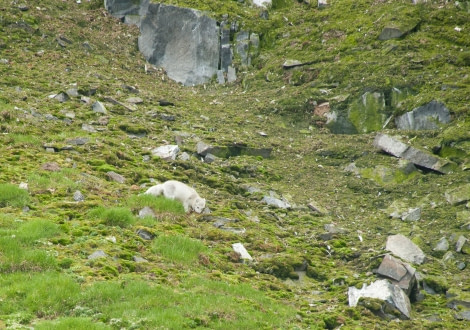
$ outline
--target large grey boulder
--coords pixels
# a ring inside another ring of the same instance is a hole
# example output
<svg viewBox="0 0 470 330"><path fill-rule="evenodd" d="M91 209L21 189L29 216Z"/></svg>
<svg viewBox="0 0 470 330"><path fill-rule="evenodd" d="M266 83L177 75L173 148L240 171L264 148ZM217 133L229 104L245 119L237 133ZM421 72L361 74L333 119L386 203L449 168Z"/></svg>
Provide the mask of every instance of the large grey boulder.
<svg viewBox="0 0 470 330"><path fill-rule="evenodd" d="M385 152L402 159L408 160L418 166L422 167L442 173L448 173L451 171L454 164L451 162L410 146L396 139L385 134L377 134L373 144L377 148L381 149Z"/></svg>
<svg viewBox="0 0 470 330"><path fill-rule="evenodd" d="M388 254L386 254L381 263L377 271L377 274L390 280L392 284L398 285L409 297L411 294L413 289L417 283L416 270L408 264L401 261Z"/></svg>
<svg viewBox="0 0 470 330"><path fill-rule="evenodd" d="M386 244L386 250L391 252L395 255L409 262L417 264L422 264L426 258L424 252L408 238L400 234L396 234L388 237Z"/></svg>
<svg viewBox="0 0 470 330"><path fill-rule="evenodd" d="M187 86L201 84L207 82L217 73L219 60L219 31L216 21L197 10L160 4L150 4L146 14L142 19L140 26L141 34L138 41L139 49L149 63L162 67L166 70L168 77Z"/></svg>
<svg viewBox="0 0 470 330"><path fill-rule="evenodd" d="M449 123L451 119L449 109L446 108L444 104L436 101L431 101L430 103L414 109L395 119L395 122L398 129L407 130L422 130L435 129L439 128L437 122L444 124Z"/></svg>
<svg viewBox="0 0 470 330"><path fill-rule="evenodd" d="M383 279L374 282L368 286L364 284L362 288L358 289L354 287L349 287L348 293L349 303L349 307L355 307L359 302L360 298L369 298L382 300L384 303L377 312L383 317L388 318L394 318L397 313L401 319L410 319L411 311L411 305L408 297L400 287L391 283L387 279Z"/></svg>

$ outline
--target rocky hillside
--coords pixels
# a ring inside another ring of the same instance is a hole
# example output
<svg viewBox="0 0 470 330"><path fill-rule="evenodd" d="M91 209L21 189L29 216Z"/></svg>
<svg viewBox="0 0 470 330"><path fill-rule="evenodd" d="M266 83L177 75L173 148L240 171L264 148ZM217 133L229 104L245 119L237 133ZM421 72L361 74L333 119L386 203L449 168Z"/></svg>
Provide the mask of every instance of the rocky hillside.
<svg viewBox="0 0 470 330"><path fill-rule="evenodd" d="M236 81L220 84L216 78L197 86L185 86L170 79L165 70L148 63L139 50L139 28L109 14L102 1L38 1L3 1L0 6L0 328L71 329L174 329L204 327L214 329L303 328L468 328L470 315L469 237L470 225L470 119L468 115L470 100L470 5L468 1L398 1L350 0L311 1L275 0L266 8L252 5L252 1L160 1L164 4L203 10L209 18L235 25L234 34L245 31L259 35L259 47L248 63L235 51ZM208 201L204 214L184 213L181 204L141 194L152 185L171 179L186 182Z"/></svg>

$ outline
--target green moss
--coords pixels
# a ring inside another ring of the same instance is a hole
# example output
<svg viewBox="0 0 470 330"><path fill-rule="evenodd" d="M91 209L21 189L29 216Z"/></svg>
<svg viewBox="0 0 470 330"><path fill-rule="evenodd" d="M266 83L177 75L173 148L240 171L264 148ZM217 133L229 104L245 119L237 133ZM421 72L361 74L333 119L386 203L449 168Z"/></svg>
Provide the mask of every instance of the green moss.
<svg viewBox="0 0 470 330"><path fill-rule="evenodd" d="M30 202L30 198L27 190L21 189L17 186L12 184L0 184L0 208L8 206L17 207L21 207L25 206Z"/></svg>

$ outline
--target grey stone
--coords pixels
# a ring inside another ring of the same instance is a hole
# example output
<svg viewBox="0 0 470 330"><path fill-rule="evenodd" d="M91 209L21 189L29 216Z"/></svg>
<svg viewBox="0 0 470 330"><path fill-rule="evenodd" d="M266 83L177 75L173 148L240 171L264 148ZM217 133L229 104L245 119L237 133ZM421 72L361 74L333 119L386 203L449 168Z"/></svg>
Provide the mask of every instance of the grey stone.
<svg viewBox="0 0 470 330"><path fill-rule="evenodd" d="M401 215L401 219L404 221L415 221L420 220L421 216L421 208L417 207L419 208L411 208L409 209Z"/></svg>
<svg viewBox="0 0 470 330"><path fill-rule="evenodd" d="M107 112L106 108L101 102L97 101L92 104L92 108L93 112L97 113L106 114Z"/></svg>
<svg viewBox="0 0 470 330"><path fill-rule="evenodd" d="M272 5L272 0L253 0L253 4L259 7L264 7L264 8L268 7Z"/></svg>
<svg viewBox="0 0 470 330"><path fill-rule="evenodd" d="M62 103L63 103L69 100L70 98L66 93L62 92L60 92L60 93L54 96L54 99Z"/></svg>
<svg viewBox="0 0 470 330"><path fill-rule="evenodd" d="M214 148L210 145L202 141L199 141L196 145L196 151L198 155L204 156L211 152Z"/></svg>
<svg viewBox="0 0 470 330"><path fill-rule="evenodd" d="M467 238L462 235L460 235L456 243L456 252L461 252L463 247L468 240Z"/></svg>
<svg viewBox="0 0 470 330"><path fill-rule="evenodd" d="M209 164L214 162L217 158L215 155L208 153L204 158L204 162Z"/></svg>
<svg viewBox="0 0 470 330"><path fill-rule="evenodd" d="M87 124L83 123L85 124L82 124L82 130L92 133L94 133L98 131L91 125Z"/></svg>
<svg viewBox="0 0 470 330"><path fill-rule="evenodd" d="M243 261L249 260L247 261L252 261L253 259L246 249L243 245L242 243L233 243L232 246L233 250L240 255L240 259L245 260Z"/></svg>
<svg viewBox="0 0 470 330"><path fill-rule="evenodd" d="M462 271L463 270L466 268L466 264L463 262L458 262L456 266L457 266L458 269Z"/></svg>
<svg viewBox="0 0 470 330"><path fill-rule="evenodd" d="M380 40L384 40L395 39L403 37L408 31L405 31L399 28L395 27L385 27L382 31L378 38Z"/></svg>
<svg viewBox="0 0 470 330"><path fill-rule="evenodd" d="M76 138L67 140L67 143L73 145L83 145L87 143L88 143L89 139L84 137L78 137L80 138Z"/></svg>
<svg viewBox="0 0 470 330"><path fill-rule="evenodd" d="M83 194L78 190L76 191L75 191L73 195L73 199L78 202L81 202L85 200L85 198Z"/></svg>
<svg viewBox="0 0 470 330"><path fill-rule="evenodd" d="M194 9L182 8L169 5L151 3L148 7L146 15L142 19L140 26L141 34L138 41L140 50L148 62L165 69L169 78L188 86L200 84L208 82L217 72L219 60L219 34L217 24L215 20Z"/></svg>
<svg viewBox="0 0 470 330"><path fill-rule="evenodd" d="M448 240L444 237L442 237L438 242L434 248L433 251L444 251L444 252L449 250L449 244Z"/></svg>
<svg viewBox="0 0 470 330"><path fill-rule="evenodd" d="M188 161L192 158L191 157L187 152L183 152L179 157L178 155L178 159L182 161Z"/></svg>
<svg viewBox="0 0 470 330"><path fill-rule="evenodd" d="M145 207L139 211L138 217L141 218L148 217L155 218L156 216L154 212L150 207L147 206Z"/></svg>
<svg viewBox="0 0 470 330"><path fill-rule="evenodd" d="M411 305L408 297L400 287L391 283L387 279L383 279L374 282L368 286L365 283L362 288L358 289L354 287L349 287L348 293L349 305L351 307L356 307L361 297L377 299L384 301L389 307L399 312L402 319L409 319L411 314ZM387 314L386 317L395 318L391 315Z"/></svg>
<svg viewBox="0 0 470 330"><path fill-rule="evenodd" d="M69 89L66 91L66 94L70 97L78 97L80 96L78 92L78 88L74 87Z"/></svg>
<svg viewBox="0 0 470 330"><path fill-rule="evenodd" d="M139 263L146 263L149 261L147 260L146 259L139 256L133 256L133 258L134 262Z"/></svg>
<svg viewBox="0 0 470 330"><path fill-rule="evenodd" d="M125 100L128 101L126 102L133 104L139 104L143 103L143 99L139 97L131 97Z"/></svg>
<svg viewBox="0 0 470 330"><path fill-rule="evenodd" d="M93 260L101 258L106 258L107 256L107 255L104 251L100 250L98 250L89 255L88 258L89 260Z"/></svg>
<svg viewBox="0 0 470 330"><path fill-rule="evenodd" d="M447 202L453 205L457 205L465 203L470 200L470 184L466 184L449 190L445 192L445 197L447 201Z"/></svg>
<svg viewBox="0 0 470 330"><path fill-rule="evenodd" d="M435 129L439 128L437 122L442 124L446 124L450 122L450 111L446 108L444 104L436 101L431 101L431 102L423 106L417 108L395 119L395 122L398 129L407 130L424 130Z"/></svg>
<svg viewBox="0 0 470 330"><path fill-rule="evenodd" d="M462 320L469 321L470 321L470 310L466 310L461 312L460 312L455 315L455 319L462 321Z"/></svg>
<svg viewBox="0 0 470 330"><path fill-rule="evenodd" d="M299 66L301 66L304 64L300 61L291 59L287 59L283 64L283 68L286 69L288 69Z"/></svg>
<svg viewBox="0 0 470 330"><path fill-rule="evenodd" d="M217 73L217 80L219 84L225 84L225 79L223 70L218 70Z"/></svg>
<svg viewBox="0 0 470 330"><path fill-rule="evenodd" d="M398 235L393 235L388 237L386 244L386 250L390 251L395 255L409 262L417 264L422 264L425 260L425 255L423 251L416 245L410 240L406 237L400 234L396 234Z"/></svg>
<svg viewBox="0 0 470 330"><path fill-rule="evenodd" d="M220 54L221 70L224 72L228 72L228 68L232 65L233 57L233 52L232 48L230 44L222 44L220 50Z"/></svg>
<svg viewBox="0 0 470 330"><path fill-rule="evenodd" d="M414 287L417 283L416 275L416 270L409 265L399 260L388 254L386 254L382 262L377 271L377 274L381 276L386 277L394 284L399 286L408 296L410 296Z"/></svg>
<svg viewBox="0 0 470 330"><path fill-rule="evenodd" d="M413 163L418 166L433 170L440 173L449 173L453 163L437 157L425 152L412 147L400 141L385 134L379 133L373 141L374 146L396 157L405 159Z"/></svg>
<svg viewBox="0 0 470 330"><path fill-rule="evenodd" d="M227 81L228 83L232 83L236 81L237 80L236 69L234 67L230 66L228 67L227 76Z"/></svg>
<svg viewBox="0 0 470 330"><path fill-rule="evenodd" d="M178 146L176 145L165 145L154 149L151 151L153 156L156 156L165 160L175 160L177 155L180 150Z"/></svg>
<svg viewBox="0 0 470 330"><path fill-rule="evenodd" d="M151 233L148 231L144 229L139 229L137 232L138 236L145 240L152 240L155 236Z"/></svg>
<svg viewBox="0 0 470 330"><path fill-rule="evenodd" d="M318 8L324 8L328 6L328 1L326 0L318 0Z"/></svg>
<svg viewBox="0 0 470 330"><path fill-rule="evenodd" d="M325 223L324 228L328 233L335 234L343 234L347 233L347 230L343 228L339 227L338 227L334 224L326 224Z"/></svg>
<svg viewBox="0 0 470 330"><path fill-rule="evenodd" d="M282 200L271 196L264 196L262 200L262 202L266 203L269 206L275 207L276 208L287 209L291 208L291 206L286 200Z"/></svg>
<svg viewBox="0 0 470 330"><path fill-rule="evenodd" d="M125 178L121 175L112 171L108 171L110 172L107 172L107 176L112 180L119 183L123 184L125 182Z"/></svg>

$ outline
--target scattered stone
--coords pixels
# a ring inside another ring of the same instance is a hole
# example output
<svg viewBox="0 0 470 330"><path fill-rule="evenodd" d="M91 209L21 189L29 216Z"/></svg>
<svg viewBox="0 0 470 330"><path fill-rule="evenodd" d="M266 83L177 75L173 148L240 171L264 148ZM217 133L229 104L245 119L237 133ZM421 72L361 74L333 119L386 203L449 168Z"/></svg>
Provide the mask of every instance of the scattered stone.
<svg viewBox="0 0 470 330"><path fill-rule="evenodd" d="M402 259L412 263L418 264L422 264L425 260L425 255L423 251L410 240L406 237L400 234L394 235L388 237L386 244L386 249Z"/></svg>
<svg viewBox="0 0 470 330"><path fill-rule="evenodd" d="M138 216L140 218L148 217L155 218L156 218L156 216L154 212L150 207L147 206L145 207L139 211Z"/></svg>
<svg viewBox="0 0 470 330"><path fill-rule="evenodd" d="M178 159L182 161L189 161L191 157L187 152L183 152L179 157L178 155Z"/></svg>
<svg viewBox="0 0 470 330"><path fill-rule="evenodd" d="M449 244L448 240L444 237L442 237L438 242L434 248L433 251L442 251L444 252L449 250Z"/></svg>
<svg viewBox="0 0 470 330"><path fill-rule="evenodd" d="M66 94L70 97L78 97L80 96L78 90L78 88L74 87L69 89L66 91Z"/></svg>
<svg viewBox="0 0 470 330"><path fill-rule="evenodd" d="M154 235L148 231L144 229L139 229L137 232L138 236L145 240L150 240L154 239L155 235Z"/></svg>
<svg viewBox="0 0 470 330"><path fill-rule="evenodd" d="M214 148L210 145L205 143L206 142L199 141L196 145L196 151L198 155L204 156L211 152Z"/></svg>
<svg viewBox="0 0 470 330"><path fill-rule="evenodd" d="M125 182L125 178L121 175L112 171L110 171L106 173L109 178L114 181L123 184Z"/></svg>
<svg viewBox="0 0 470 330"><path fill-rule="evenodd" d="M131 93L138 94L140 93L139 89L133 86L128 85L124 84L123 83L122 88L127 90L127 91Z"/></svg>
<svg viewBox="0 0 470 330"><path fill-rule="evenodd" d="M449 190L445 192L445 197L448 203L452 205L456 205L465 203L470 200L470 184L466 184L450 190Z"/></svg>
<svg viewBox="0 0 470 330"><path fill-rule="evenodd" d="M222 85L225 84L225 79L223 70L218 70L217 73L217 82Z"/></svg>
<svg viewBox="0 0 470 330"><path fill-rule="evenodd" d="M327 0L318 0L318 8L324 8L328 6Z"/></svg>
<svg viewBox="0 0 470 330"><path fill-rule="evenodd" d="M91 104L91 98L90 98L86 96L81 96L80 101L81 102L85 104Z"/></svg>
<svg viewBox="0 0 470 330"><path fill-rule="evenodd" d="M458 269L462 271L463 270L466 268L466 264L463 262L458 262L456 266Z"/></svg>
<svg viewBox="0 0 470 330"><path fill-rule="evenodd" d="M76 191L75 191L73 195L73 199L77 202L83 202L85 199L84 195L78 190Z"/></svg>
<svg viewBox="0 0 470 330"><path fill-rule="evenodd" d="M85 124L82 124L82 130L87 131L85 132L94 133L98 131L91 125L87 124L83 123Z"/></svg>
<svg viewBox="0 0 470 330"><path fill-rule="evenodd" d="M440 173L450 173L453 163L437 157L412 147L385 134L379 133L374 140L374 146L396 157L405 159L419 166L436 171Z"/></svg>
<svg viewBox="0 0 470 330"><path fill-rule="evenodd" d="M265 8L269 7L272 3L272 0L253 0L253 4L259 7L263 7Z"/></svg>
<svg viewBox="0 0 470 330"><path fill-rule="evenodd" d="M378 38L378 39L383 41L386 40L393 39L397 39L402 37L409 31L405 31L395 27L385 27L382 31Z"/></svg>
<svg viewBox="0 0 470 330"><path fill-rule="evenodd" d="M387 279L383 279L374 282L368 286L364 284L361 290L354 287L349 287L348 293L349 303L349 307L356 307L361 297L362 298L369 298L382 300L385 304L385 308L373 309L377 312L382 313L378 315L387 318L396 318L395 313L394 312L398 311L401 319L410 319L411 311L411 305L408 297L400 287L391 283ZM367 308L367 304L365 301L365 305Z"/></svg>
<svg viewBox="0 0 470 330"><path fill-rule="evenodd" d="M204 157L204 162L209 164L214 162L215 160L216 162L217 157L209 153Z"/></svg>
<svg viewBox="0 0 470 330"><path fill-rule="evenodd" d="M250 254L249 254L245 248L242 243L233 243L232 246L233 250L240 255L240 259L244 261L249 260L247 261L252 261L253 259Z"/></svg>
<svg viewBox="0 0 470 330"><path fill-rule="evenodd" d="M415 221L420 220L421 214L421 208L417 207L419 208L411 208L407 210L409 211L404 212L401 216L401 220L406 221Z"/></svg>
<svg viewBox="0 0 470 330"><path fill-rule="evenodd" d="M174 121L176 120L176 116L174 115L165 114L161 114L160 117L162 120L169 121Z"/></svg>
<svg viewBox="0 0 470 330"><path fill-rule="evenodd" d="M49 162L51 163L46 163L42 165L41 169L44 170L53 172L57 172L61 170L60 166L55 162Z"/></svg>
<svg viewBox="0 0 470 330"><path fill-rule="evenodd" d="M456 243L456 252L461 252L465 244L468 240L467 238L462 235L460 235Z"/></svg>
<svg viewBox="0 0 470 330"><path fill-rule="evenodd" d="M321 215L324 215L329 213L328 210L319 205L314 202L309 202L311 203L307 204L307 207L313 211Z"/></svg>
<svg viewBox="0 0 470 330"><path fill-rule="evenodd" d="M66 93L62 92L60 92L60 93L54 96L53 98L61 103L68 102L66 101L70 100L70 98Z"/></svg>
<svg viewBox="0 0 470 330"><path fill-rule="evenodd" d="M98 122L99 125L104 126L108 125L109 121L109 117L105 116L100 116L102 117L99 117L97 122Z"/></svg>
<svg viewBox="0 0 470 330"><path fill-rule="evenodd" d="M232 83L236 81L237 80L236 69L234 67L230 66L228 67L227 76L227 81L228 83Z"/></svg>
<svg viewBox="0 0 470 330"><path fill-rule="evenodd" d="M346 234L347 232L347 230L343 228L338 227L334 224L326 224L325 223L324 228L328 233L333 234Z"/></svg>
<svg viewBox="0 0 470 330"><path fill-rule="evenodd" d="M133 104L142 104L144 102L142 98L138 97L131 97L125 100L128 101L126 102Z"/></svg>
<svg viewBox="0 0 470 330"><path fill-rule="evenodd" d="M455 315L455 319L456 319L460 321L466 320L464 321L470 321L470 310L466 310L461 312L460 312Z"/></svg>
<svg viewBox="0 0 470 330"><path fill-rule="evenodd" d="M29 188L28 189L28 184L24 182L22 182L19 184L19 188L24 190L28 190Z"/></svg>
<svg viewBox="0 0 470 330"><path fill-rule="evenodd" d="M89 139L84 137L80 137L78 138L70 139L66 141L68 144L75 145L83 145L89 142Z"/></svg>
<svg viewBox="0 0 470 330"><path fill-rule="evenodd" d="M398 285L408 296L410 296L414 287L417 283L416 275L416 270L409 265L399 260L388 254L384 258L382 262L377 271L378 275L388 278L392 284Z"/></svg>
<svg viewBox="0 0 470 330"><path fill-rule="evenodd" d="M301 66L304 64L301 61L289 59L283 63L283 67L284 69L288 69L299 66Z"/></svg>
<svg viewBox="0 0 470 330"><path fill-rule="evenodd" d="M287 209L291 208L291 205L283 198L284 199L279 199L272 196L264 196L262 200L262 202L266 203L269 206L275 207L276 208Z"/></svg>
<svg viewBox="0 0 470 330"><path fill-rule="evenodd" d="M156 156L165 160L175 160L177 155L180 150L178 146L176 145L165 145L154 149L151 151L153 156Z"/></svg>
<svg viewBox="0 0 470 330"><path fill-rule="evenodd" d="M134 262L139 263L146 263L149 261L147 260L146 259L139 256L133 256L133 258Z"/></svg>
<svg viewBox="0 0 470 330"><path fill-rule="evenodd" d="M174 106L174 103L163 99L162 99L158 101L160 106Z"/></svg>
<svg viewBox="0 0 470 330"><path fill-rule="evenodd" d="M98 113L106 114L107 112L106 108L101 102L97 101L92 104L92 108L93 112Z"/></svg>
<svg viewBox="0 0 470 330"><path fill-rule="evenodd" d="M107 255L104 251L100 250L98 250L89 255L88 258L89 260L93 260L101 258L106 258L107 256Z"/></svg>
<svg viewBox="0 0 470 330"><path fill-rule="evenodd" d="M450 122L451 118L449 109L446 108L444 104L436 101L431 101L431 102L423 106L414 109L395 119L395 122L398 129L405 130L423 130L438 129L439 127L437 123L446 124Z"/></svg>

